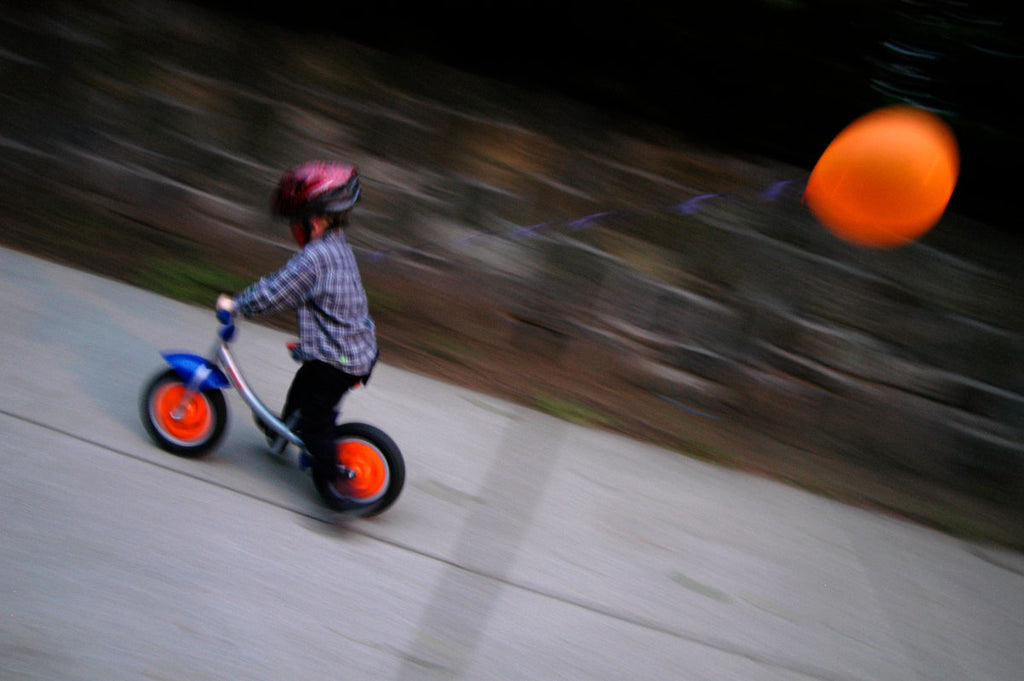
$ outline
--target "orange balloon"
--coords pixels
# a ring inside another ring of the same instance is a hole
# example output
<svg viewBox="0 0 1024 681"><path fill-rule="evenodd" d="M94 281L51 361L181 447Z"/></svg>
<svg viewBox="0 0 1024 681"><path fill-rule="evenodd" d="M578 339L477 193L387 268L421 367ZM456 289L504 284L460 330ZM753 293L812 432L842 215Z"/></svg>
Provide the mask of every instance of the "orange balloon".
<svg viewBox="0 0 1024 681"><path fill-rule="evenodd" d="M951 130L936 115L908 106L895 106L877 110L854 121L830 143L813 169L806 188L805 200L816 218L838 236L857 245L874 248L889 248L908 243L924 235L941 217L947 206L958 178L960 158L957 142Z"/></svg>

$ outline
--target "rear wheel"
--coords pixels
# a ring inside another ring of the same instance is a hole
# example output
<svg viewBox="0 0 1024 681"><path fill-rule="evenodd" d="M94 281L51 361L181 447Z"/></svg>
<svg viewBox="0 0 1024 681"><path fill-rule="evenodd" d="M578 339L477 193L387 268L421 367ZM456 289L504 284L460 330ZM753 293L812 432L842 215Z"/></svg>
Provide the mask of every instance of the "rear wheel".
<svg viewBox="0 0 1024 681"><path fill-rule="evenodd" d="M144 426L149 434L162 449L184 457L199 457L206 453L218 443L224 432L227 421L227 409L223 394L217 389L204 390L189 394L186 386L175 370L169 369L154 377L143 390L140 401L140 413Z"/></svg>
<svg viewBox="0 0 1024 681"><path fill-rule="evenodd" d="M317 490L327 506L334 510L360 517L376 515L387 509L398 497L404 484L405 472L404 460L398 447L390 437L376 427L360 423L346 423L336 427L334 438L334 450L338 473L334 478L329 480L314 467L313 478Z"/></svg>

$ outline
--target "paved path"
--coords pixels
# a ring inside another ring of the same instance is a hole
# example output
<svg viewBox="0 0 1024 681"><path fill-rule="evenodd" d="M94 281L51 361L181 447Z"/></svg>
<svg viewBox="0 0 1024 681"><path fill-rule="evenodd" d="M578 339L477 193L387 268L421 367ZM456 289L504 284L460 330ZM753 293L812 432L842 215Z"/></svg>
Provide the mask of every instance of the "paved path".
<svg viewBox="0 0 1024 681"><path fill-rule="evenodd" d="M143 381L160 367L159 349L208 350L216 326L211 312L0 248L0 680L374 679L806 681L1017 680L1024 669L1024 557L966 543L902 521L834 503L766 480L718 468L634 441L558 421L505 402L383 365L369 388L350 396L345 416L382 426L402 446L408 462L408 486L396 505L380 518L343 524L326 523L308 478L267 458L238 396L228 398L234 420L219 451L198 462L171 457L150 444L137 417L136 399ZM253 385L271 405L281 401L293 368L278 332L243 324L235 347Z"/></svg>

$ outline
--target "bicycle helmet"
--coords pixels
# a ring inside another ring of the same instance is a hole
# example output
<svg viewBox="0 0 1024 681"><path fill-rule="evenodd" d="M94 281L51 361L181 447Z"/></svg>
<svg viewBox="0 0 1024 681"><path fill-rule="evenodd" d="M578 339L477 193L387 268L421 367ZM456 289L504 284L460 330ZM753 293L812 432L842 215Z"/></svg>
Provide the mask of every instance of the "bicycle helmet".
<svg viewBox="0 0 1024 681"><path fill-rule="evenodd" d="M316 160L303 163L286 172L281 179L272 200L272 212L276 216L290 220L293 235L300 246L304 246L310 239L309 218L316 215L344 214L353 207L360 198L360 186L356 166L334 162Z"/></svg>

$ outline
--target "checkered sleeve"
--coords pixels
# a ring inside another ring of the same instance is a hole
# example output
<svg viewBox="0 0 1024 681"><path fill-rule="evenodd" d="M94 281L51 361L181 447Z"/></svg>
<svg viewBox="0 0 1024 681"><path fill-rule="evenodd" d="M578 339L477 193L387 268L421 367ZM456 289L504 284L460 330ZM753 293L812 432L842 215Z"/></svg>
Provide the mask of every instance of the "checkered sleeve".
<svg viewBox="0 0 1024 681"><path fill-rule="evenodd" d="M246 317L298 307L306 297L316 281L316 271L304 253L300 251L282 269L263 277L245 289L234 298L238 311Z"/></svg>

